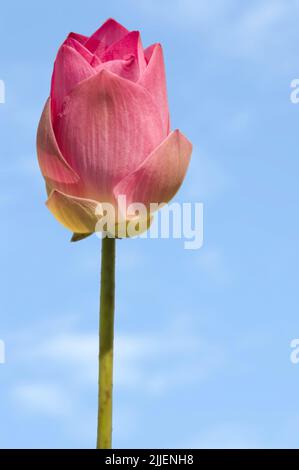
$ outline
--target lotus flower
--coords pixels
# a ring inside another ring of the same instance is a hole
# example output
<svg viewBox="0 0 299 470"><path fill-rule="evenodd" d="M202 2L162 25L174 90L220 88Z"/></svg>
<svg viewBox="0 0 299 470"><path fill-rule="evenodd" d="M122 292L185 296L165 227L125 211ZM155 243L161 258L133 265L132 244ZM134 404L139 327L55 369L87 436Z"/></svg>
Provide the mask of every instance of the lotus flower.
<svg viewBox="0 0 299 470"><path fill-rule="evenodd" d="M70 33L60 48L55 61L50 94L42 114L38 130L37 145L39 164L46 183L48 195L47 206L59 222L72 231L83 236L94 232L97 221L96 208L99 203L108 202L117 207L119 195L125 195L128 204L137 202L149 207L150 203L167 203L175 194L183 181L189 162L192 148L191 144L179 130L170 131L170 126L163 55L161 45L156 43L143 50L139 31L130 32L116 21L109 19L91 37Z"/></svg>

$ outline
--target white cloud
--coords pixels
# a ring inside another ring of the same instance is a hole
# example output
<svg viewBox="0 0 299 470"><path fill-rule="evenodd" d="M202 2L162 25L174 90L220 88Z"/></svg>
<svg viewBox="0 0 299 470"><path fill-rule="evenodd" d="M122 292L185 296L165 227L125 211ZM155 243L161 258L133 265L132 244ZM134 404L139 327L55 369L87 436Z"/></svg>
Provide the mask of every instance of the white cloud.
<svg viewBox="0 0 299 470"><path fill-rule="evenodd" d="M80 332L72 317L58 322L38 324L19 334L15 333L13 342L8 338L11 350L16 352L10 356L10 370L12 375L11 390L11 400L17 414L24 413L46 416L55 421L59 420L65 435L82 446L93 447L96 433L97 382L98 376L98 334L93 332ZM228 357L220 345L201 337L201 333L193 318L187 314L182 314L162 328L138 332L122 331L115 336L115 360L114 379L115 395L119 397L115 405L116 433L117 439L124 440L128 431L135 435L140 427L143 414L141 406L146 397L167 399L168 393L179 393L180 389L190 386L194 387L211 378L219 371L227 367ZM17 364L23 371L22 377L26 376L26 382L16 380L13 367ZM142 401L137 400L138 395L143 397Z"/></svg>
<svg viewBox="0 0 299 470"><path fill-rule="evenodd" d="M32 412L36 412L40 414L59 415L67 415L70 411L70 398L66 396L63 390L55 384L33 383L28 383L26 384L20 384L15 386L12 393L15 400L25 409Z"/></svg>
<svg viewBox="0 0 299 470"><path fill-rule="evenodd" d="M178 389L187 385L195 385L206 379L216 371L225 361L224 356L220 351L201 338L197 329L193 324L192 329L184 329L182 324L178 327L171 326L163 331L137 335L124 335L116 339L116 354L115 379L118 386L129 389L140 389L145 393L156 395L165 395L171 390Z"/></svg>
<svg viewBox="0 0 299 470"><path fill-rule="evenodd" d="M72 362L75 364L81 363L85 364L93 357L97 356L98 350L98 338L96 334L73 333L75 334L63 334L55 336L45 341L41 346L39 350L39 353L43 354L52 360L53 358L59 362Z"/></svg>
<svg viewBox="0 0 299 470"><path fill-rule="evenodd" d="M224 365L226 358L224 352L219 350L219 346L215 346L202 338L196 326L188 315L183 314L179 317L173 318L173 323L162 329L149 332L126 332L118 333L115 338L115 386L127 390L140 390L144 393L153 394L164 394L175 387L179 388L188 384L196 384L207 379L217 370ZM23 361L36 362L51 366L55 365L55 371L64 371L65 377L70 383L76 383L73 389L92 386L96 387L98 372L98 335L94 333L80 333L72 331L73 332L55 334L48 333L48 337L28 350L28 345L33 342L28 339L26 349L19 343L19 348L27 351L27 360L23 353ZM39 335L32 334L36 339Z"/></svg>
<svg viewBox="0 0 299 470"><path fill-rule="evenodd" d="M167 392L170 388L183 386L187 383L195 383L207 376L208 369L212 362L215 368L214 357L215 353L205 342L198 338L196 332L183 333L179 331L164 331L150 334L118 334L115 338L115 359L114 382L116 387L127 389L142 389L144 393L155 394L162 394ZM43 343L36 351L37 355L56 363L58 367L65 367L74 379L84 385L96 384L98 371L98 338L96 334L80 334L77 333L55 336Z"/></svg>
<svg viewBox="0 0 299 470"><path fill-rule="evenodd" d="M192 324L188 325L188 315L182 315L181 319L162 331L136 335L126 334L116 339L116 348L115 357L116 361L115 372L116 385L129 389L140 389L145 393L156 395L165 395L171 390L178 389L187 385L195 385L207 379L223 366L226 360L225 355L219 348L202 339L196 326Z"/></svg>
<svg viewBox="0 0 299 470"><path fill-rule="evenodd" d="M230 448L240 449L259 448L261 440L252 429L248 426L243 427L238 424L228 422L217 425L201 433L188 441L187 448L211 449L215 448L226 449L232 449Z"/></svg>
<svg viewBox="0 0 299 470"><path fill-rule="evenodd" d="M66 333L52 336L37 346L35 354L39 357L43 357L57 364L57 367L66 368L70 375L84 385L86 381L89 386L92 383L96 384L98 371L97 363L98 351L98 338L97 334L89 333Z"/></svg>

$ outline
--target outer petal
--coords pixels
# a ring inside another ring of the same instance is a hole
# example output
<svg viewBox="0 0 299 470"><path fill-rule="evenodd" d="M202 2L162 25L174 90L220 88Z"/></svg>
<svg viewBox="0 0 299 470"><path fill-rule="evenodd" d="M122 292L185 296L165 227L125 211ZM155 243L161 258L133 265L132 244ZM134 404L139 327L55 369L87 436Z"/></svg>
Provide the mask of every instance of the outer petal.
<svg viewBox="0 0 299 470"><path fill-rule="evenodd" d="M77 85L68 98L62 115L57 118L55 125L55 133L62 152L68 162L81 177L84 187L84 197L106 202L110 202L113 195L113 188L123 177L137 168L140 164L159 144L163 139L162 125L158 110L151 96L146 90L132 82L121 78L103 69L100 73Z"/></svg>
<svg viewBox="0 0 299 470"><path fill-rule="evenodd" d="M113 60L106 62L102 62L96 69L97 73L104 69L114 73L123 78L136 82L139 77L139 66L137 61L133 55L126 60Z"/></svg>
<svg viewBox="0 0 299 470"><path fill-rule="evenodd" d="M158 44L153 44L149 46L145 49L144 50L144 55L147 62L147 63L149 62L151 57L154 50L157 45Z"/></svg>
<svg viewBox="0 0 299 470"><path fill-rule="evenodd" d="M86 61L90 64L91 64L94 58L94 55L81 43L75 39L73 38L68 37L63 44L64 46L68 46L76 50L81 56L85 58Z"/></svg>
<svg viewBox="0 0 299 470"><path fill-rule="evenodd" d="M88 37L77 33L71 32L70 34L69 32L68 38L71 38L76 40L82 44L84 44L88 39Z"/></svg>
<svg viewBox="0 0 299 470"><path fill-rule="evenodd" d="M91 233L80 234L78 233L74 233L71 239L71 242L77 242L82 240L90 236L91 235L93 234Z"/></svg>
<svg viewBox="0 0 299 470"><path fill-rule="evenodd" d="M101 63L100 59L94 54L93 54L81 43L75 39L70 37L68 37L63 44L73 48L74 49L83 57L84 57L87 62L93 67L98 67Z"/></svg>
<svg viewBox="0 0 299 470"><path fill-rule="evenodd" d="M127 199L127 204L136 203L143 203L149 208L149 203L167 203L175 195L182 183L188 167L192 150L192 145L180 131L176 130L167 137L157 149L155 149L136 171L124 178L115 188L114 193L116 198L120 195L126 195Z"/></svg>
<svg viewBox="0 0 299 470"><path fill-rule="evenodd" d="M101 59L104 62L112 60L121 59L125 59L133 55L136 59L138 63L140 72L142 74L146 67L146 63L142 46L140 34L137 30L129 33L124 37L117 42L113 44L102 54Z"/></svg>
<svg viewBox="0 0 299 470"><path fill-rule="evenodd" d="M160 44L156 44L154 47L150 46L152 50L151 53L148 64L144 72L141 76L138 82L141 86L145 87L152 95L155 100L160 111L163 124L164 136L168 135L169 131L169 112L167 96L166 81L165 69L162 48Z"/></svg>
<svg viewBox="0 0 299 470"><path fill-rule="evenodd" d="M146 217L138 216L128 218L128 219L116 224L115 227L114 234L119 238L126 238L138 236L147 231L152 223L154 218L150 213Z"/></svg>
<svg viewBox="0 0 299 470"><path fill-rule="evenodd" d="M39 164L44 177L52 186L57 187L57 185L65 184L74 185L79 182L79 177L66 161L62 155L58 146L54 133L51 120L50 99L48 99L44 108L40 121L37 134L37 149Z"/></svg>
<svg viewBox="0 0 299 470"><path fill-rule="evenodd" d="M70 196L54 190L50 195L46 203L47 206L58 221L67 228L75 233L88 234L95 231L97 221L96 210L98 204L96 201Z"/></svg>
<svg viewBox="0 0 299 470"><path fill-rule="evenodd" d="M100 43L102 44L104 49L120 39L127 34L128 34L128 30L121 25L113 19L109 18L85 43L85 45L91 52L95 52Z"/></svg>
<svg viewBox="0 0 299 470"><path fill-rule="evenodd" d="M54 216L61 224L74 233L71 241L77 241L83 239L101 228L97 224L101 216L97 214L98 202L93 200L75 197L63 193L55 190L51 192L46 204L48 208ZM125 221L120 224L115 222L114 217L111 221L112 225L112 229L111 233L115 236L120 238L140 235L140 234L148 229L153 219L150 214L148 217L144 218L137 216Z"/></svg>
<svg viewBox="0 0 299 470"><path fill-rule="evenodd" d="M74 49L64 44L59 50L55 63L52 79L51 88L52 115L54 120L58 113L61 112L64 99L79 82L87 78L95 73L93 67Z"/></svg>

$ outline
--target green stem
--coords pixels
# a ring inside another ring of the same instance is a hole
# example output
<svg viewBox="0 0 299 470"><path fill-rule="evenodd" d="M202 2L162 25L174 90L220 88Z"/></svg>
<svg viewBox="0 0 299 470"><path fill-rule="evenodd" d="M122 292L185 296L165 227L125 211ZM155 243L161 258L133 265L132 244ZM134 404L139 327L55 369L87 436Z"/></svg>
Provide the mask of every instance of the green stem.
<svg viewBox="0 0 299 470"><path fill-rule="evenodd" d="M115 239L105 237L102 241L101 281L100 316L100 332L99 373L99 393L97 443L97 449L110 449L112 445L112 398L113 376L113 351L114 329L115 277Z"/></svg>

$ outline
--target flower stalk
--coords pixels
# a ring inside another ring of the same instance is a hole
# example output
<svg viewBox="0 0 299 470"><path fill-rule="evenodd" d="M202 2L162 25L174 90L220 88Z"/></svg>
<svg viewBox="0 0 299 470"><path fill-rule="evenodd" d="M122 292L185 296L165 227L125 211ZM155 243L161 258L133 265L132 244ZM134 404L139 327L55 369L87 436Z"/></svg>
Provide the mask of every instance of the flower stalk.
<svg viewBox="0 0 299 470"><path fill-rule="evenodd" d="M112 402L113 380L113 354L114 332L114 316L115 294L115 248L116 242L114 238L106 237L102 239L101 282L100 307L99 352L99 384L98 407L97 449L110 449L112 446Z"/></svg>

